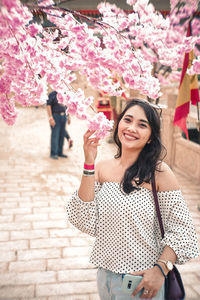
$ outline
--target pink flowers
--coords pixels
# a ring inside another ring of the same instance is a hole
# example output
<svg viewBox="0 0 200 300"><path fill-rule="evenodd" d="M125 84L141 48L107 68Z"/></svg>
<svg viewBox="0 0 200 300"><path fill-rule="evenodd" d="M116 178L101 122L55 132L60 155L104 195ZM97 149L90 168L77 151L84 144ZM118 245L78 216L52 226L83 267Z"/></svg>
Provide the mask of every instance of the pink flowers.
<svg viewBox="0 0 200 300"><path fill-rule="evenodd" d="M15 122L17 115L17 114L13 101L6 96L4 95L0 95L0 111L3 118L5 122L9 125L13 125Z"/></svg>
<svg viewBox="0 0 200 300"><path fill-rule="evenodd" d="M0 94L8 94L9 92L9 87L11 83L9 77L5 76L2 78L0 78Z"/></svg>
<svg viewBox="0 0 200 300"><path fill-rule="evenodd" d="M187 73L190 75L192 75L196 73L196 74L200 74L200 56L198 56L197 59L194 59L191 67L188 71Z"/></svg>
<svg viewBox="0 0 200 300"><path fill-rule="evenodd" d="M36 24L33 24L29 25L27 30L31 37L32 37L36 36L39 32L39 26L34 25Z"/></svg>
<svg viewBox="0 0 200 300"><path fill-rule="evenodd" d="M101 139L108 135L110 130L112 129L114 121L109 121L106 117L101 111L100 113L96 114L93 118L89 119L88 120L88 129L92 131L94 130L96 131L95 136Z"/></svg>
<svg viewBox="0 0 200 300"><path fill-rule="evenodd" d="M161 62L175 70L180 67L185 51L190 51L198 41L197 37L183 38L186 30L180 26L174 26L186 13L193 11L190 0L185 10L166 18L156 11L148 0L127 0L128 4L133 6L134 13L128 15L115 5L104 2L100 3L98 7L103 16L102 21L96 24L96 28L89 28L86 23L80 23L70 14L63 15L63 10L50 9L54 3L52 0L39 0L39 6L44 7L49 20L56 25L56 29L52 31L44 29L41 25L33 23L31 12L17 0L0 0L1 5L0 20L0 111L3 118L8 124L13 124L16 118L15 101L25 106L45 103L47 99L47 85L58 92L59 101L68 106L68 112L88 122L88 127L97 130L99 137L103 137L112 128L112 124L103 114L97 114L91 121L88 115L88 110L94 101L92 97L86 98L82 89L75 90L72 86L78 72L82 75L86 75L90 85L97 90L103 91L109 95L121 96L125 91L122 85L115 78L121 78L127 89L133 88L152 98L160 97L160 80L152 75L152 63ZM194 62L190 72L199 72L199 58ZM195 28L199 29L199 22L195 21Z"/></svg>

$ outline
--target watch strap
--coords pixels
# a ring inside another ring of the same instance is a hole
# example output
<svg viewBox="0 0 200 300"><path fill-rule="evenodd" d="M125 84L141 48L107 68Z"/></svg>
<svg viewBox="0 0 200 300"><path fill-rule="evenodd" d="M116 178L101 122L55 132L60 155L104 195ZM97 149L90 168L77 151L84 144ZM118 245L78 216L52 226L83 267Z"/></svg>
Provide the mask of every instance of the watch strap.
<svg viewBox="0 0 200 300"><path fill-rule="evenodd" d="M166 266L167 270L169 270L167 263L168 261L160 259L158 259L157 262L161 262L162 263Z"/></svg>
<svg viewBox="0 0 200 300"><path fill-rule="evenodd" d="M167 264L167 261L160 259L158 259L157 262L159 262L163 263L168 271L170 271Z"/></svg>
<svg viewBox="0 0 200 300"><path fill-rule="evenodd" d="M166 260L158 259L158 262L164 262L162 263L167 264L167 261Z"/></svg>

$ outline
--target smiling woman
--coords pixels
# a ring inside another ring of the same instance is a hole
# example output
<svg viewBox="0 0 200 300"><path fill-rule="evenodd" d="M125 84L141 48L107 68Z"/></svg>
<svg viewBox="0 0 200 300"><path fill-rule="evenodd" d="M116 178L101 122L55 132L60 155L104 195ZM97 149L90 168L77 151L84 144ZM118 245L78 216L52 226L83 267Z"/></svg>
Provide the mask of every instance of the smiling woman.
<svg viewBox="0 0 200 300"><path fill-rule="evenodd" d="M133 295L135 300L143 299L164 300L165 277L176 262L181 264L199 255L196 235L188 209L181 194L178 183L172 171L162 160L163 156L163 148L160 137L160 117L158 111L147 102L137 99L129 101L117 121L113 137L118 149L115 157L105 161L101 161L95 166L99 139L94 137L94 131L87 131L84 136L84 150L85 160L83 174L79 190L74 193L67 207L69 221L75 226L82 231L96 237L90 260L98 269L97 276L97 281L100 299L105 300L113 299L118 300L131 300ZM165 235L162 239L155 209L152 187L155 177L156 187L163 223ZM128 290L126 278L130 278L136 290ZM125 276L126 272L133 276Z"/></svg>
<svg viewBox="0 0 200 300"><path fill-rule="evenodd" d="M128 193L137 188L137 187L132 184L133 179L137 186L145 182L149 183L152 178L157 167L161 162L166 152L165 149L161 143L160 130L160 118L156 109L146 101L135 99L129 103L119 117L116 126L114 133L114 140L118 147L118 152L115 158L122 158L122 151L126 152L129 148L131 152L131 156L133 162L127 169L124 175L123 186L124 191ZM130 143L131 136L135 138L135 143ZM128 152L125 156L130 155Z"/></svg>

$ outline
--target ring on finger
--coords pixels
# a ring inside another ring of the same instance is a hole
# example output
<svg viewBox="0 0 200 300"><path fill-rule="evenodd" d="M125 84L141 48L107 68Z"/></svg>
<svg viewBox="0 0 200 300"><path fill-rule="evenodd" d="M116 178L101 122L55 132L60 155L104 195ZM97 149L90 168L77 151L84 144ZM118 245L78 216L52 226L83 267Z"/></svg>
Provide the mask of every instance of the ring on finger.
<svg viewBox="0 0 200 300"><path fill-rule="evenodd" d="M148 290L144 290L144 294L146 295L150 292Z"/></svg>

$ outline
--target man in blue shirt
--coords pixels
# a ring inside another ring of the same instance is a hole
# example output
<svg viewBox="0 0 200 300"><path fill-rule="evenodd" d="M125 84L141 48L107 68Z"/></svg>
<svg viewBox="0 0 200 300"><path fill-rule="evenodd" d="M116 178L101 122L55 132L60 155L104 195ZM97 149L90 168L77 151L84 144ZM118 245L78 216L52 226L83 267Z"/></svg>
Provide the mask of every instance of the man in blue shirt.
<svg viewBox="0 0 200 300"><path fill-rule="evenodd" d="M49 94L47 102L47 110L49 118L49 122L51 127L51 146L50 157L57 160L59 156L60 157L67 158L67 155L63 154L63 148L65 131L65 127L67 119L66 112L66 106L62 104L58 103L57 97L57 93L58 92L54 91Z"/></svg>

